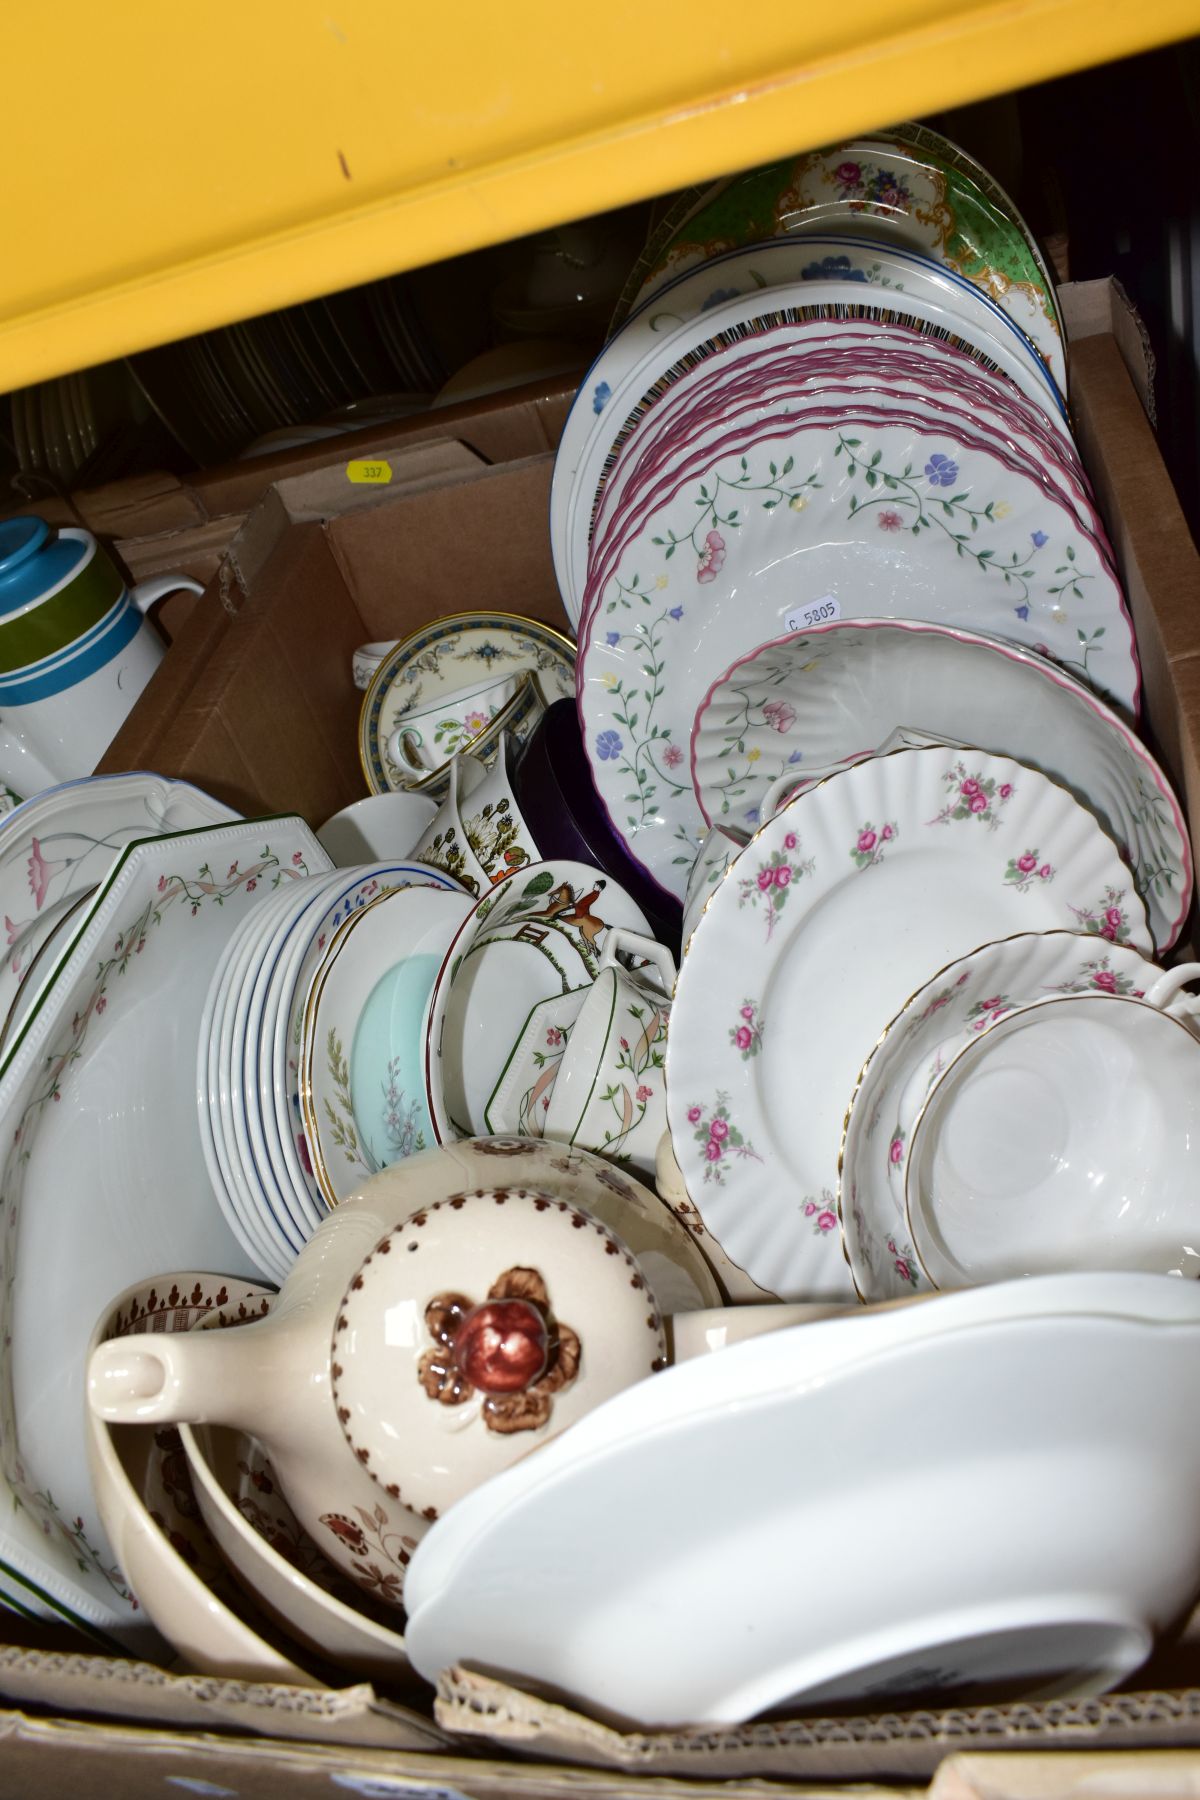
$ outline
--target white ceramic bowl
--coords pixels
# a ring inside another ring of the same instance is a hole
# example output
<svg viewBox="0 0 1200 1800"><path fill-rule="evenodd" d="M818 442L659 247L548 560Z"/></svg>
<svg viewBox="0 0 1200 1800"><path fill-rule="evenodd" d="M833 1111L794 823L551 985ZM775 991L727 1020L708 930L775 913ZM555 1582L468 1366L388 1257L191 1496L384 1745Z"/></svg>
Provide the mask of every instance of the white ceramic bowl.
<svg viewBox="0 0 1200 1800"><path fill-rule="evenodd" d="M190 1491L184 1496L154 1427L110 1427L85 1408L88 1464L98 1509L117 1558L139 1600L146 1619L193 1669L216 1676L303 1686L324 1685L270 1638L270 1630L220 1568L220 1559L204 1527L196 1520ZM267 1291L235 1279L190 1272L132 1286L113 1300L93 1332L88 1354L103 1340L148 1328L155 1318L168 1330L187 1330L197 1319L224 1306L233 1317L246 1308L254 1317ZM155 1655L153 1634L143 1625L141 1652ZM181 1507L172 1505L175 1492L180 1493Z"/></svg>
<svg viewBox="0 0 1200 1800"><path fill-rule="evenodd" d="M1021 1281L771 1333L666 1371L614 1398L544 1449L462 1500L434 1525L412 1558L406 1589L409 1656L430 1680L453 1663L469 1663L520 1683L545 1683L596 1716L652 1729L739 1723L765 1711L860 1701L885 1711L915 1691L972 1700L1003 1684L1030 1699L1097 1694L1125 1679L1147 1657L1155 1636L1181 1618L1200 1585L1200 1437L1179 1427L1200 1400L1200 1286L1160 1276L1069 1276Z"/></svg>
<svg viewBox="0 0 1200 1800"><path fill-rule="evenodd" d="M1141 998L1101 993L1059 995L1005 1012L962 1044L939 1074L913 1124L905 1175L906 1214L916 1254L933 1283L942 1289L1065 1269L1136 1269L1193 1277L1200 1275L1200 1040L1183 1020L1160 1008L1158 1001L1186 971L1173 971Z"/></svg>

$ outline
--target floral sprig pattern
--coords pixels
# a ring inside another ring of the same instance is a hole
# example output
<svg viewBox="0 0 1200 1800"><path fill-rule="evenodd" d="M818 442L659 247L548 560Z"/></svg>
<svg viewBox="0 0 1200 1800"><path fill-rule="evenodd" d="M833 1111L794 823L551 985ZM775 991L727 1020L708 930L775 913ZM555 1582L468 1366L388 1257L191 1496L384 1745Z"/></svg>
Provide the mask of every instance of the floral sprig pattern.
<svg viewBox="0 0 1200 1800"><path fill-rule="evenodd" d="M392 1605L398 1605L402 1601L405 1571L418 1542L415 1538L393 1527L386 1509L379 1503L374 1508L354 1507L355 1519L344 1513L330 1512L320 1515L320 1522L351 1557L351 1566L359 1583L367 1592Z"/></svg>
<svg viewBox="0 0 1200 1800"><path fill-rule="evenodd" d="M613 1116L602 1125L603 1144L594 1146L604 1155L620 1157L629 1138L641 1124L651 1103L660 1089L664 1071L669 1013L667 1008L630 1000L625 1011L629 1036L621 1035L618 1040L617 1073L628 1078L608 1083L599 1098Z"/></svg>
<svg viewBox="0 0 1200 1800"><path fill-rule="evenodd" d="M820 1238L837 1237L838 1223L835 1197L829 1189L823 1189L819 1196L805 1196L802 1206L803 1215L808 1222L814 1235Z"/></svg>
<svg viewBox="0 0 1200 1800"><path fill-rule="evenodd" d="M1083 965L1076 975L1061 984L1056 984L1051 991L1064 994L1072 994L1091 991L1143 998L1145 990L1135 986L1132 976L1116 972L1111 968L1109 955L1105 953Z"/></svg>
<svg viewBox="0 0 1200 1800"><path fill-rule="evenodd" d="M788 898L793 881L812 873L816 867L815 858L800 859L796 854L800 847L798 835L790 831L784 835L782 848L773 851L769 859L761 863L754 874L739 878L739 908L749 904L754 907L764 906L766 913L766 936L769 941Z"/></svg>
<svg viewBox="0 0 1200 1800"><path fill-rule="evenodd" d="M1108 886L1100 903L1080 908L1072 905L1070 909L1078 922L1080 929L1090 935L1095 935L1111 943L1123 944L1128 942L1131 929L1129 913L1123 904L1125 897L1124 890Z"/></svg>
<svg viewBox="0 0 1200 1800"><path fill-rule="evenodd" d="M625 734L611 727L597 735L596 752L600 760L616 763L620 773L628 776L634 786L624 797L626 804L635 809L626 815L626 824L636 831L656 816L661 803L660 784L672 798L689 791L689 786L676 775L684 760L682 749L671 741L670 730L659 725L654 716L664 691L665 633L685 616L683 605L663 608L653 620L638 619L629 631L610 631L607 640L611 648L625 640L633 644L642 680L604 677L611 699L614 725L622 727ZM637 580L622 592L625 598L638 592Z"/></svg>
<svg viewBox="0 0 1200 1800"><path fill-rule="evenodd" d="M758 1002L748 997L739 1010L738 1023L729 1029L730 1042L740 1055L743 1061L747 1061L758 1055L762 1048L765 1023L761 1015Z"/></svg>
<svg viewBox="0 0 1200 1800"><path fill-rule="evenodd" d="M662 550L667 561L684 545L689 545L697 558L696 579L701 585L714 581L724 563L728 546L722 532L738 529L743 521L737 505L722 512L722 495L767 496L759 501L762 510L771 511L784 504L800 512L807 504L807 495L822 486L815 471L802 481L789 480L796 466L790 454L781 466L772 461L768 465L769 480L753 481L747 457L740 458L738 475L730 479L714 469L698 488L695 502L699 515L688 534L678 534L669 527L665 535L652 536L651 542Z"/></svg>
<svg viewBox="0 0 1200 1800"><path fill-rule="evenodd" d="M1017 791L1014 783L998 781L981 770L970 773L965 762L959 759L945 772L943 779L949 791L949 797L945 805L928 823L934 825L974 819L993 831L999 827L1001 810Z"/></svg>
<svg viewBox="0 0 1200 1800"><path fill-rule="evenodd" d="M887 533L905 531L914 536L937 530L953 545L956 555L973 561L982 573L1000 573L1005 584L1016 588L1022 603L1029 602L1031 577L1038 553L1048 540L1046 533L1032 533L1028 550L1013 550L1006 560L998 559L994 545L979 549L973 540L981 527L1000 522L1011 508L1000 499L991 499L981 506L972 506L969 486L948 495L942 490L954 487L959 478L958 462L944 452L933 452L920 470L910 460L900 469L885 469L882 450L866 450L862 439L839 432L833 456L843 458L852 479L862 474L866 488L875 491L862 500L856 492L850 495L848 518L876 508L876 524Z"/></svg>
<svg viewBox="0 0 1200 1800"><path fill-rule="evenodd" d="M687 1119L693 1130L695 1140L702 1146L705 1160L704 1181L723 1183L730 1162L739 1159L763 1160L731 1118L729 1109L730 1095L724 1091L718 1091L711 1107L694 1104L687 1110Z"/></svg>
<svg viewBox="0 0 1200 1800"><path fill-rule="evenodd" d="M1005 884L1011 886L1018 892L1025 892L1038 883L1047 884L1053 880L1056 872L1053 866L1047 861L1042 860L1039 849L1027 847L1020 856L1009 858L1003 878Z"/></svg>
<svg viewBox="0 0 1200 1800"><path fill-rule="evenodd" d="M966 1023L976 1032L981 1032L987 1029L1012 1009L1013 1002L1006 994L997 994L977 1001L967 1010Z"/></svg>
<svg viewBox="0 0 1200 1800"><path fill-rule="evenodd" d="M893 820L884 822L877 827L872 821L867 821L859 828L855 841L850 849L849 854L859 872L882 863L887 847L898 837L898 822Z"/></svg>

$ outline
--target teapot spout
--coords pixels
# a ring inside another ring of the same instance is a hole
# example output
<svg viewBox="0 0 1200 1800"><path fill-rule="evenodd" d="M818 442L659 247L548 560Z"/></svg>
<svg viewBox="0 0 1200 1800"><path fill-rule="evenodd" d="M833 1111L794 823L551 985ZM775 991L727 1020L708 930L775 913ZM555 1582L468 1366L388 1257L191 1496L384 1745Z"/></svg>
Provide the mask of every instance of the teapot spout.
<svg viewBox="0 0 1200 1800"><path fill-rule="evenodd" d="M103 1342L92 1352L87 1371L88 1404L96 1416L112 1424L217 1423L251 1430L270 1402L264 1391L272 1361L263 1338L276 1337L269 1320L233 1331L205 1330L177 1333L142 1333Z"/></svg>

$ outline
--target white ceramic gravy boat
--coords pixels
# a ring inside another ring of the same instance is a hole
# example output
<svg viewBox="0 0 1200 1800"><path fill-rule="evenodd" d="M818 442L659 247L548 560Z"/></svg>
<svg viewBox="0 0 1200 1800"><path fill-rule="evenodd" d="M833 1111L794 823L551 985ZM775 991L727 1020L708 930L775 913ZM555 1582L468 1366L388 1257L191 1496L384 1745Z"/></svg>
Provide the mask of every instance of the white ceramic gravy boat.
<svg viewBox="0 0 1200 1800"><path fill-rule="evenodd" d="M269 1318L236 1330L133 1335L97 1346L88 1365L88 1403L109 1423L220 1423L259 1437L296 1516L325 1554L378 1598L401 1604L404 1566L428 1524L467 1491L548 1441L604 1400L676 1359L811 1316L805 1307L713 1308L720 1291L684 1227L657 1198L586 1153L548 1146L564 1169L595 1170L581 1205L579 1180L505 1186L523 1141L494 1139L455 1145L449 1184L437 1149L384 1171L326 1219L302 1252ZM664 1316L646 1268L689 1310L672 1321ZM488 1158L474 1165L485 1186L462 1186L461 1154L482 1145ZM426 1189L442 1196L413 1212L414 1164L427 1165Z"/></svg>

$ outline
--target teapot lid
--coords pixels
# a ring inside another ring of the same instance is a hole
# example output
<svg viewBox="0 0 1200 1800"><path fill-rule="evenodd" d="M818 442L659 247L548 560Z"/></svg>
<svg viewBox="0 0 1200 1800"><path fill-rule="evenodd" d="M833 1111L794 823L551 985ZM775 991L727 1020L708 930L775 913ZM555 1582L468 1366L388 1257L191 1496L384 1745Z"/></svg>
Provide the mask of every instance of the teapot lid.
<svg viewBox="0 0 1200 1800"><path fill-rule="evenodd" d="M37 601L68 578L88 554L88 534L82 533L52 532L46 521L35 515L24 515L0 521L0 617L17 612Z"/></svg>
<svg viewBox="0 0 1200 1800"><path fill-rule="evenodd" d="M609 1397L665 1366L667 1355L661 1314L637 1261L616 1234L587 1211L547 1192L523 1188L492 1188L457 1194L422 1209L387 1234L359 1267L338 1310L332 1341L332 1386L339 1422L359 1461L390 1495L424 1517L435 1518L457 1498L545 1442Z"/></svg>

